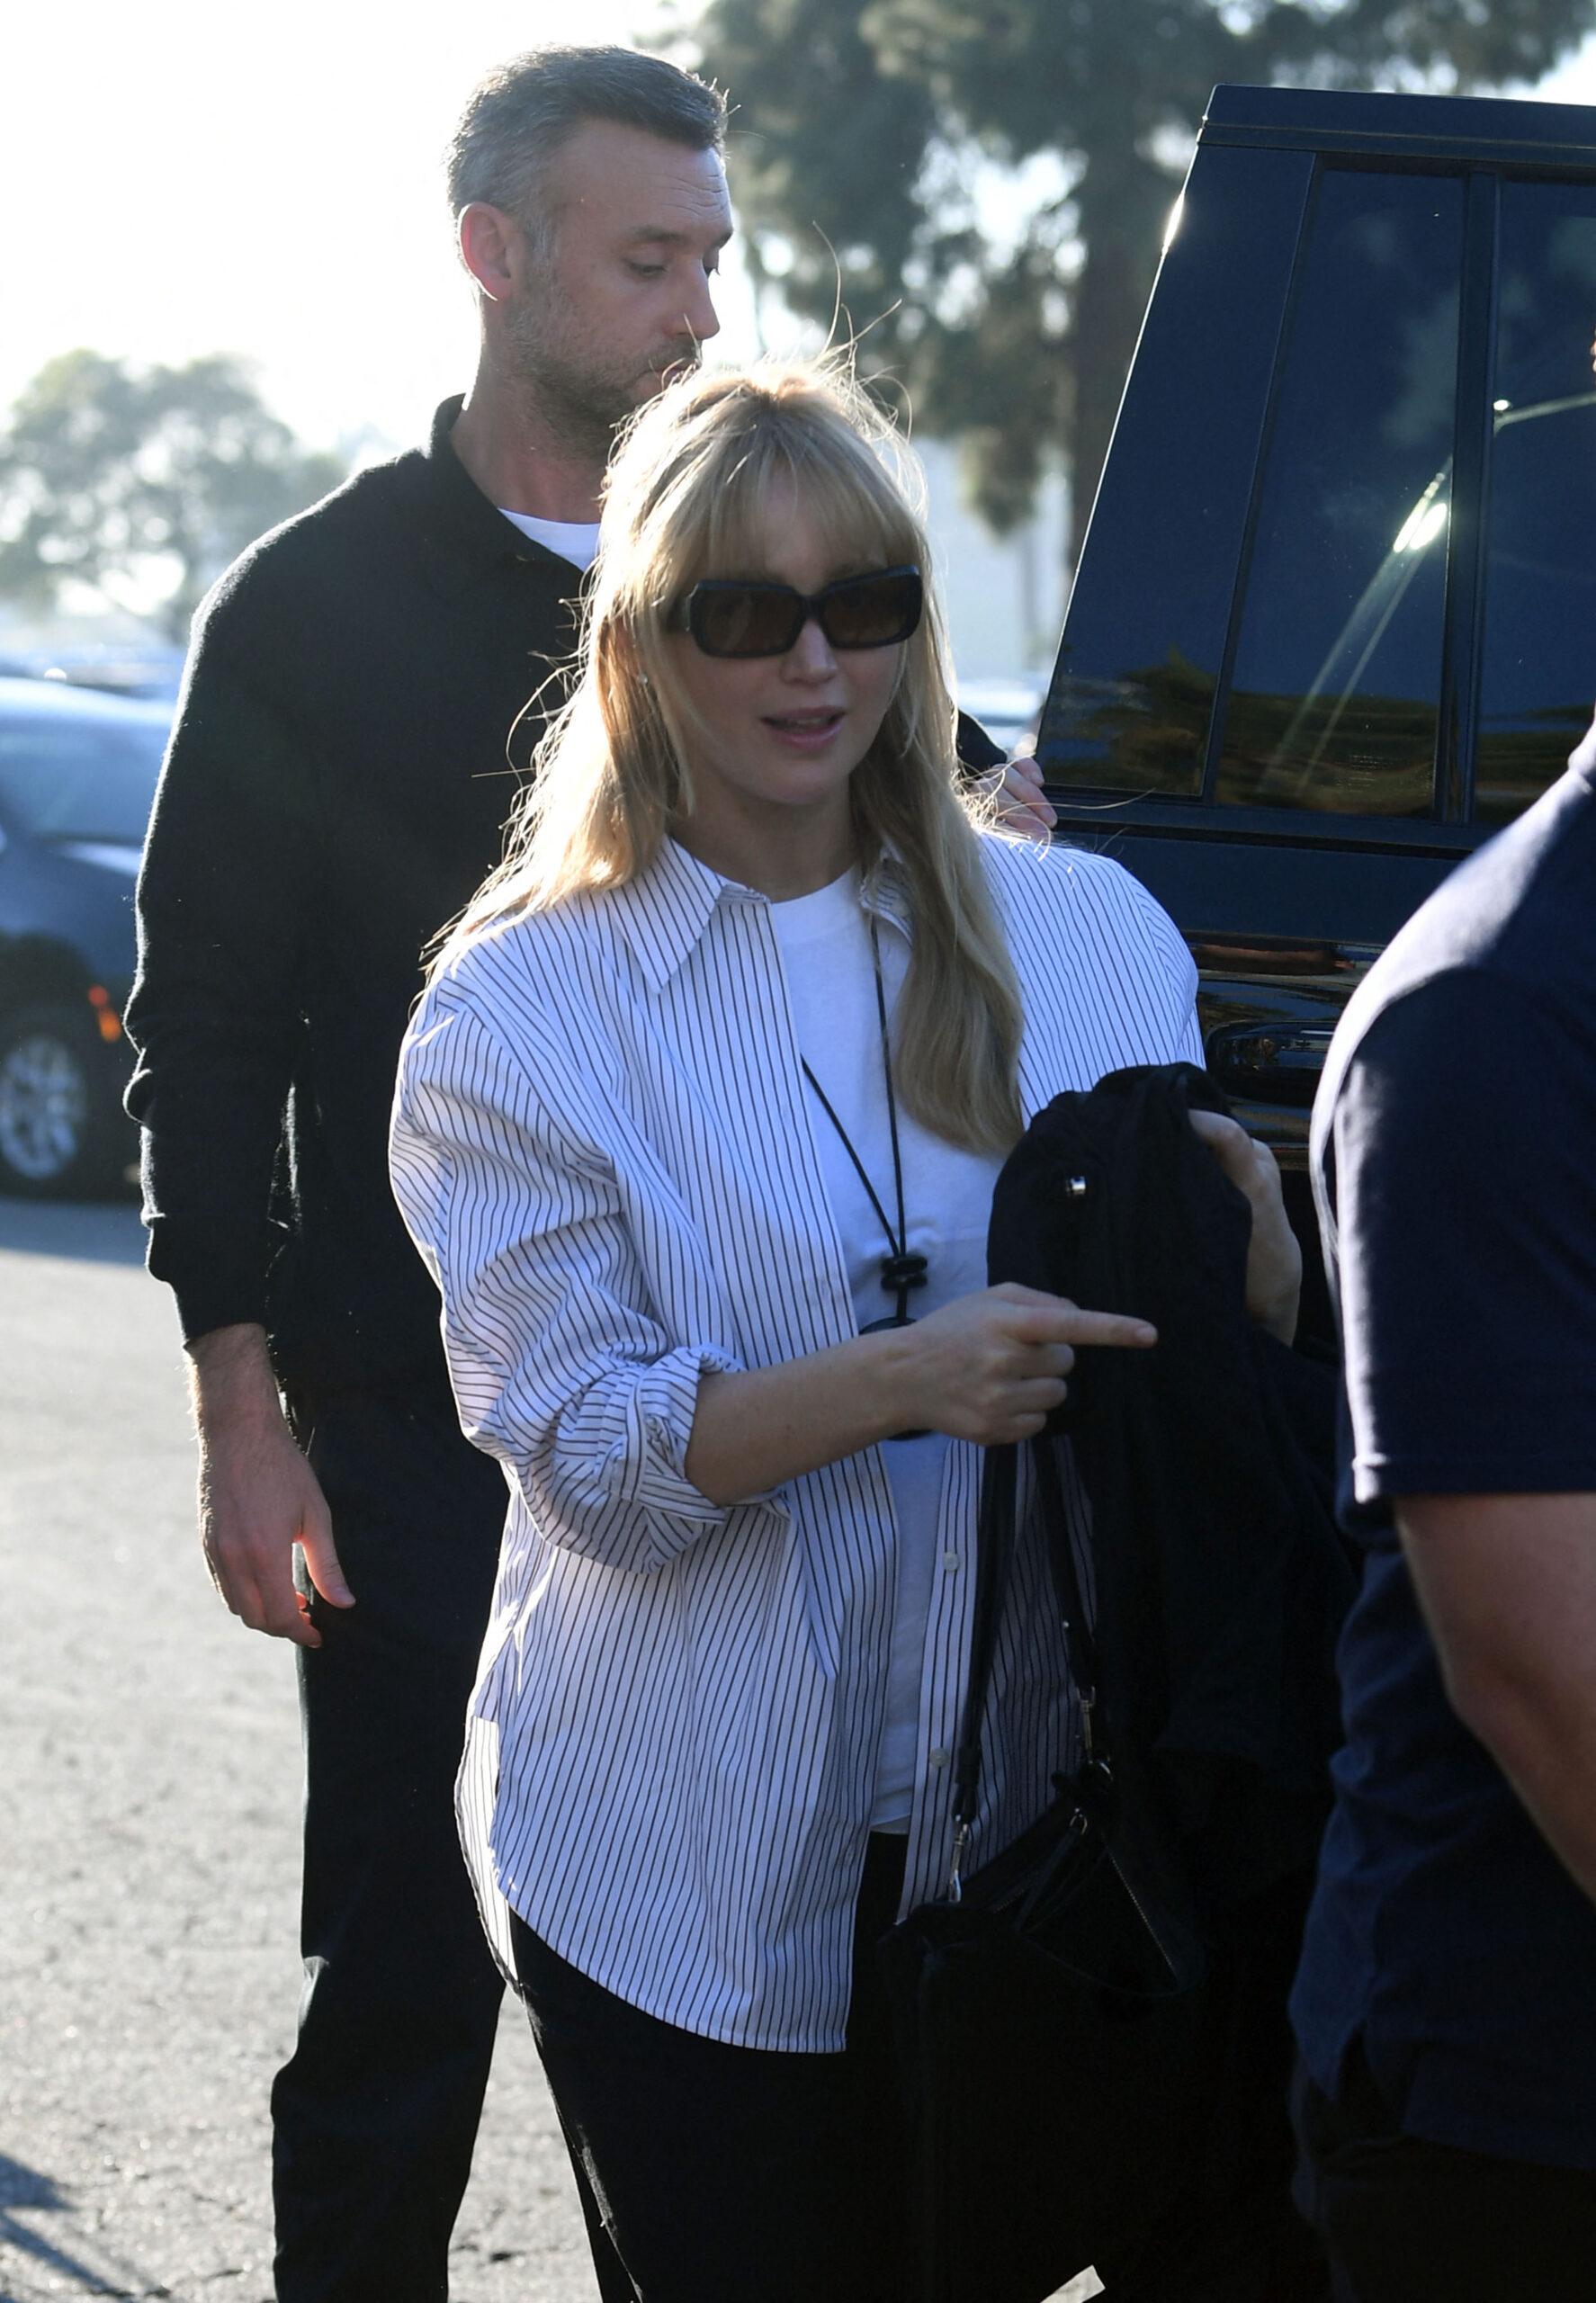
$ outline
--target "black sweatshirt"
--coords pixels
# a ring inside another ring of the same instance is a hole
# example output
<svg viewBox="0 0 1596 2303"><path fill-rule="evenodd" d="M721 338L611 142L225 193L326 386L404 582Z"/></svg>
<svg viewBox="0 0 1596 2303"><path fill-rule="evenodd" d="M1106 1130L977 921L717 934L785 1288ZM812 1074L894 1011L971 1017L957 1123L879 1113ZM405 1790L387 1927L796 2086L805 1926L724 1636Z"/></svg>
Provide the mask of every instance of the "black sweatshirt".
<svg viewBox="0 0 1596 2303"><path fill-rule="evenodd" d="M423 949L500 859L503 823L544 720L528 703L572 652L580 572L525 538L478 489L449 444L458 399L439 408L428 447L363 472L316 507L256 543L222 578L200 614L175 730L157 794L139 893L139 963L127 1024L139 1059L127 1102L142 1126L149 1269L174 1287L185 1340L230 1322L265 1322L283 1379L309 1391L446 1385L435 1287L403 1231L388 1185L385 1141L399 1043L421 979ZM960 744L973 766L1000 757L978 728L964 727Z"/></svg>
<svg viewBox="0 0 1596 2303"><path fill-rule="evenodd" d="M177 723L156 802L139 891L139 964L127 1023L139 1058L128 1106L142 1125L150 1270L173 1285L185 1340L231 1322L265 1322L280 1371L291 1381L336 1389L443 1377L436 1293L404 1233L387 1182L385 1145L397 1055L428 939L462 906L501 854L503 823L542 721L524 707L573 646L579 570L525 538L478 490L449 445L455 400L439 409L429 447L374 468L250 549L222 578L201 612Z"/></svg>

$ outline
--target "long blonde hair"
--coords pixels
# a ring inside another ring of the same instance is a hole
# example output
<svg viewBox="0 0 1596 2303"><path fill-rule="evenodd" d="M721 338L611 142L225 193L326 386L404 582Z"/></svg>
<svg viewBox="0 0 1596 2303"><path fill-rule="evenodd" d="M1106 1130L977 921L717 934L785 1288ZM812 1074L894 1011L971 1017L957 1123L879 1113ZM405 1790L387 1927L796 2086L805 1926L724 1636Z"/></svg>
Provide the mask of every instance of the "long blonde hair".
<svg viewBox="0 0 1596 2303"><path fill-rule="evenodd" d="M505 856L444 941L435 970L485 933L582 892L622 887L648 869L671 829L693 817L693 716L675 676L667 621L700 578L759 564L764 513L775 487L795 488L829 542L864 564L928 566L928 541L907 494L898 439L836 358L824 363L771 363L699 375L659 397L633 421L608 473L597 563L571 695L539 747L534 775L511 819ZM926 616L903 650L899 677L880 730L850 781L856 861L868 873L890 855L906 885L914 936L895 1023L895 1076L904 1105L936 1134L973 1149L1007 1152L1022 1129L1016 1077L1022 1017L1017 981L981 860L975 824L991 819L990 803L959 795L952 702L940 614L928 593Z"/></svg>

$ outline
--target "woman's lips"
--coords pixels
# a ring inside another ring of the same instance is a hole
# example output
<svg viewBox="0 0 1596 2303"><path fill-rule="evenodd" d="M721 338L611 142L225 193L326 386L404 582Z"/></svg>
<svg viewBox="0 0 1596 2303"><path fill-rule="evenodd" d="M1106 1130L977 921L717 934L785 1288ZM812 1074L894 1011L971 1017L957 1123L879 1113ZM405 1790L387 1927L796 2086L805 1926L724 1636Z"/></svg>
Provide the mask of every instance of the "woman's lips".
<svg viewBox="0 0 1596 2303"><path fill-rule="evenodd" d="M838 707L827 710L784 715L767 715L764 723L782 744L802 750L820 749L832 739L843 722L844 712Z"/></svg>

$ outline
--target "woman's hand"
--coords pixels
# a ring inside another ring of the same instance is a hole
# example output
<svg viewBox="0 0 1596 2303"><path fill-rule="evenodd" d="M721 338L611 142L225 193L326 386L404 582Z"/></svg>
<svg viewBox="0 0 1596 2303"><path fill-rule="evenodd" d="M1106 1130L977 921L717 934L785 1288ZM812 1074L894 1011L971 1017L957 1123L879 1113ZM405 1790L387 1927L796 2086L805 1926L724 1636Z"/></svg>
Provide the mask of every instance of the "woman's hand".
<svg viewBox="0 0 1596 2303"><path fill-rule="evenodd" d="M902 1329L884 1331L894 1349L902 1426L929 1429L985 1446L1027 1440L1042 1429L1048 1414L1063 1402L1078 1346L1145 1349L1157 1341L1156 1331L1142 1319L1081 1309L1069 1300L1009 1282L956 1300Z"/></svg>
<svg viewBox="0 0 1596 2303"><path fill-rule="evenodd" d="M1250 1204L1251 1224L1246 1273L1246 1305L1251 1319L1288 1345L1295 1337L1302 1277L1302 1252L1286 1214L1278 1161L1269 1148L1251 1137L1234 1119L1207 1110L1192 1110L1191 1125Z"/></svg>
<svg viewBox="0 0 1596 2303"><path fill-rule="evenodd" d="M875 1329L805 1357L750 1370L704 1375L685 1463L687 1478L709 1501L722 1507L767 1493L786 1481L910 1429L930 1429L984 1445L1022 1441L1041 1431L1048 1413L1063 1400L1077 1346L1146 1348L1158 1340L1152 1326L1134 1317L1082 1310L1066 1299L1012 1283L966 1295L901 1328Z"/></svg>

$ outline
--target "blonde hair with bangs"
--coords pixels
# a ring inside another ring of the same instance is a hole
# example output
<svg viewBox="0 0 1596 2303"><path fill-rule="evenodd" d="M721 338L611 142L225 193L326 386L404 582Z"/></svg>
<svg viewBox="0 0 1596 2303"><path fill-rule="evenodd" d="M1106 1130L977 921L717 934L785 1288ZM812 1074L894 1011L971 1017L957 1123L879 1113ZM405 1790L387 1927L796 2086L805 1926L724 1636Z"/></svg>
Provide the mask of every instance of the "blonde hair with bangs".
<svg viewBox="0 0 1596 2303"><path fill-rule="evenodd" d="M822 363L773 363L709 373L672 387L633 419L606 479L600 547L572 694L539 747L534 777L512 816L505 856L443 943L435 972L483 934L582 892L621 887L648 869L672 830L692 822L694 716L675 675L668 627L677 605L702 578L761 572L765 512L774 489L794 488L838 553L865 564L928 566L927 537L911 505L902 445L837 357ZM1006 1152L1022 1130L1016 1075L1022 1019L1018 985L980 855L976 827L992 825L991 802L960 792L941 615L928 588L925 617L902 650L898 677L882 726L849 784L856 861L867 874L890 856L904 883L913 930L910 964L894 1023L894 1079L904 1104L934 1134L972 1149Z"/></svg>

